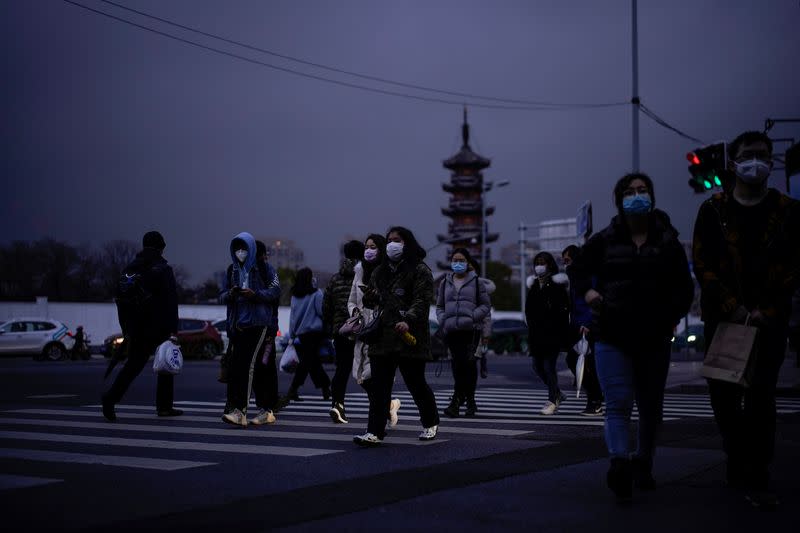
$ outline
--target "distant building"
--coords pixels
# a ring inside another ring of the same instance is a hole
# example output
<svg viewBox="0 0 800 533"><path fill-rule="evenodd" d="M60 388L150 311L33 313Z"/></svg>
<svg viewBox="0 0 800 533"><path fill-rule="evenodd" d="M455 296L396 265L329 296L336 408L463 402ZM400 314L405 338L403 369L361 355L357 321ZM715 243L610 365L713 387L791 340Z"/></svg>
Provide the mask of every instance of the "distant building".
<svg viewBox="0 0 800 533"><path fill-rule="evenodd" d="M467 121L467 112L465 107L462 129L462 146L458 153L443 161L443 166L451 171L450 181L442 184L442 189L451 195L448 205L441 210L443 215L452 219L447 228L447 233L437 235L439 242L448 244L445 260L436 264L442 269L449 269L449 258L454 248L462 247L468 249L471 255L478 261L481 257L482 226L486 224L484 217L484 184L482 170L490 166L492 161L473 152L469 144L469 125ZM487 244L498 240L498 233L487 233L485 239ZM487 217L493 214L496 209L492 206L486 206L485 213Z"/></svg>
<svg viewBox="0 0 800 533"><path fill-rule="evenodd" d="M546 220L539 223L536 227L538 230L538 242L540 250L549 252L555 256L560 264L560 258L562 250L570 245L579 245L583 244L583 239L577 237L577 225L575 217L562 219Z"/></svg>

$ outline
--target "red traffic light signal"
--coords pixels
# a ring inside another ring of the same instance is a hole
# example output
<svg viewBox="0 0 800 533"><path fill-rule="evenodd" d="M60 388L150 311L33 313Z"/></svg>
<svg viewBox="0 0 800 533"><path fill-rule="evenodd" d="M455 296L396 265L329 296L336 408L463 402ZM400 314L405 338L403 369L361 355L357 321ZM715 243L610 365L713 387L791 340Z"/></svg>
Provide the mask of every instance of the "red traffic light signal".
<svg viewBox="0 0 800 533"><path fill-rule="evenodd" d="M720 142L695 149L694 151L687 153L687 159L690 163L688 169L692 176L688 184L693 188L695 192L705 192L713 189L713 188L722 186L722 181L721 177L726 169L727 158L726 157L726 146L724 142Z"/></svg>

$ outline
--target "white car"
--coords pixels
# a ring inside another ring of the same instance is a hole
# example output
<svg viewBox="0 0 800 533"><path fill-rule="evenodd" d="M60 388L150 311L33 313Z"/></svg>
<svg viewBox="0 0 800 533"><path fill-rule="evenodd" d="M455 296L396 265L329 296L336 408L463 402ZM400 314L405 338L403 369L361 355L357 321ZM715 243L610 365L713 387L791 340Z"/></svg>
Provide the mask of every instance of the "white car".
<svg viewBox="0 0 800 533"><path fill-rule="evenodd" d="M32 353L35 360L59 360L66 357L68 351L72 349L74 341L67 328L64 324L56 320L44 318L13 318L0 323L0 353Z"/></svg>

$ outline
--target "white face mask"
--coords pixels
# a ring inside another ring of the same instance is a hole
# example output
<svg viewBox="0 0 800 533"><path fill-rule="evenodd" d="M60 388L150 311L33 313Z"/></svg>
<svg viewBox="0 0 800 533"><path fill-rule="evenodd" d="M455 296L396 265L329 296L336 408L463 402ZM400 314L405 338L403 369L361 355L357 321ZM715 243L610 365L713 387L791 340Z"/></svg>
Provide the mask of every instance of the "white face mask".
<svg viewBox="0 0 800 533"><path fill-rule="evenodd" d="M768 162L755 158L752 159L735 163L735 174L746 183L751 184L759 184L768 178L771 169Z"/></svg>
<svg viewBox="0 0 800 533"><path fill-rule="evenodd" d="M235 253L236 258L241 262L244 263L248 256L248 251L246 250L237 250Z"/></svg>
<svg viewBox="0 0 800 533"><path fill-rule="evenodd" d="M399 260L402 256L404 244L396 242L391 242L387 244L386 251L388 258L394 261Z"/></svg>
<svg viewBox="0 0 800 533"><path fill-rule="evenodd" d="M547 266L545 265L535 265L534 268L535 275L538 277L541 277L547 274Z"/></svg>

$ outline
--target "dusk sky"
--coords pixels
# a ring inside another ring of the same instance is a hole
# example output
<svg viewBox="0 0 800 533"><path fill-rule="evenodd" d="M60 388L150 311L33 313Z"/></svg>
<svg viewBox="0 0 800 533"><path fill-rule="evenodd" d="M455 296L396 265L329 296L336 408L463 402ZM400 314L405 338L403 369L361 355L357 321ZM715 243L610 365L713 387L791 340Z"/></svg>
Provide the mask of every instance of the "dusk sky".
<svg viewBox="0 0 800 533"><path fill-rule="evenodd" d="M312 268L334 271L344 236L383 232L391 225L408 225L425 247L432 247L449 222L439 211L449 198L440 185L450 177L441 162L459 150L463 102L468 105L474 151L492 160L484 179L512 183L489 194L497 213L489 219L490 230L502 235L493 248L516 242L518 223L573 216L584 201L593 201L596 229L605 226L613 214L611 190L615 181L631 169L631 106L497 109L477 105L510 105L381 83L305 65L179 29L98 0L74 0L93 9L237 55L306 74L384 90L449 101L437 103L374 93L300 76L209 51L134 27L58 0L3 0L0 4L2 173L5 193L0 198L0 243L49 237L76 244L128 239L139 242L145 230L160 229L168 243L165 256L201 282L230 261L228 243L237 232L295 240ZM411 1L331 1L114 0L120 4L212 34L310 62L413 85L497 98L566 104L610 104L631 101L631 0ZM639 92L642 102L674 127L706 142L735 137L740 131L764 128L765 118L800 118L800 2L796 0L639 0ZM641 116L641 169L654 177L658 207L667 211L684 239L689 239L701 196L689 189L685 153L698 145ZM770 135L800 139L800 124L777 124ZM770 184L785 191L783 170L774 173ZM431 252L429 265L443 258L442 246Z"/></svg>

